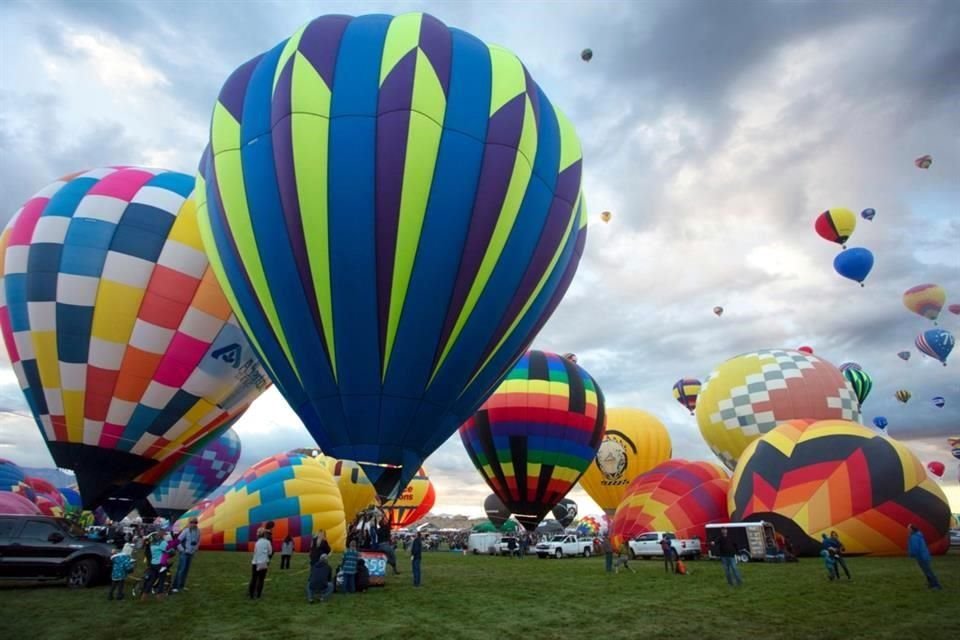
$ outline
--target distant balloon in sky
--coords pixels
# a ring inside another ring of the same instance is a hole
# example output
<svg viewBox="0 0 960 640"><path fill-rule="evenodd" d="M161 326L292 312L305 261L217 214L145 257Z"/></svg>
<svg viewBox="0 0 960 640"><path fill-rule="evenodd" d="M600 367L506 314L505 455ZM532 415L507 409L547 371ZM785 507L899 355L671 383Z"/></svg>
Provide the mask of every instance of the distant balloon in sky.
<svg viewBox="0 0 960 640"><path fill-rule="evenodd" d="M321 16L276 46L237 68L224 83L213 112L209 145L201 160L197 187L198 215L208 256L239 320L278 387L325 455L358 462L381 496L392 498L415 476L423 461L470 417L528 347L566 293L584 249L588 217L581 192L582 154L576 131L510 50L488 44L425 13Z"/></svg>
<svg viewBox="0 0 960 640"><path fill-rule="evenodd" d="M593 51L589 48L584 48L581 53L581 60L588 62L593 58Z"/></svg>
<svg viewBox="0 0 960 640"><path fill-rule="evenodd" d="M852 247L838 254L834 260L834 268L837 273L845 278L856 281L862 286L864 281L868 276L874 265L874 257L871 251L865 248L859 247Z"/></svg>
<svg viewBox="0 0 960 640"><path fill-rule="evenodd" d="M719 317L723 315L724 309L722 306L716 306L714 307L713 308L713 313Z"/></svg>
<svg viewBox="0 0 960 640"><path fill-rule="evenodd" d="M955 344L955 339L951 332L938 328L928 330L917 336L915 343L916 347L923 353L938 360L946 367L947 359Z"/></svg>
<svg viewBox="0 0 960 640"><path fill-rule="evenodd" d="M603 211L600 216L602 221L607 224L611 219L613 214L609 211Z"/></svg>
<svg viewBox="0 0 960 640"><path fill-rule="evenodd" d="M946 402L944 396L934 396L931 401L934 405L939 408L944 407Z"/></svg>
<svg viewBox="0 0 960 640"><path fill-rule="evenodd" d="M883 430L888 426L889 422L884 416L878 416L873 419L873 424L879 429Z"/></svg>
<svg viewBox="0 0 960 640"><path fill-rule="evenodd" d="M871 221L873 220L876 214L875 209L871 208L867 208L861 211L861 217L866 220Z"/></svg>
<svg viewBox="0 0 960 640"><path fill-rule="evenodd" d="M928 169L932 165L933 161L932 156L928 155L924 155L915 159L914 163L917 168L924 169Z"/></svg>
<svg viewBox="0 0 960 640"><path fill-rule="evenodd" d="M578 358L575 353L568 352L568 353L563 354L563 357L570 361L574 363L578 363Z"/></svg>
<svg viewBox="0 0 960 640"><path fill-rule="evenodd" d="M857 216L850 210L845 208L832 208L820 214L815 221L815 230L823 239L840 244L844 248L847 240L853 233L856 227Z"/></svg>
<svg viewBox="0 0 960 640"><path fill-rule="evenodd" d="M815 353L812 347L808 346L801 346L797 348L797 351L811 355Z"/></svg>
<svg viewBox="0 0 960 640"><path fill-rule="evenodd" d="M937 477L943 477L946 467L942 462L936 461L932 461L927 464L927 470Z"/></svg>
<svg viewBox="0 0 960 640"><path fill-rule="evenodd" d="M911 392L907 390L902 389L895 392L895 396L898 401L902 403L907 403L912 396Z"/></svg>
<svg viewBox="0 0 960 640"><path fill-rule="evenodd" d="M856 370L862 370L862 366L855 362L845 362L838 367L841 372L845 372L849 369Z"/></svg>
<svg viewBox="0 0 960 640"><path fill-rule="evenodd" d="M947 308L950 313L956 315L960 315L960 304L950 304Z"/></svg>
<svg viewBox="0 0 960 640"><path fill-rule="evenodd" d="M861 369L848 369L842 371L844 376L850 384L856 394L862 410L862 405L872 389L873 384L871 376Z"/></svg>
<svg viewBox="0 0 960 640"><path fill-rule="evenodd" d="M905 361L909 360L911 356L911 352L909 351L904 350L897 353L897 356L901 359Z"/></svg>
<svg viewBox="0 0 960 640"><path fill-rule="evenodd" d="M903 304L909 310L925 318L936 321L946 301L946 292L942 287L936 284L921 284L906 290L903 295Z"/></svg>
<svg viewBox="0 0 960 640"><path fill-rule="evenodd" d="M956 438L948 438L948 443L951 448L951 454L955 459L960 459L960 437Z"/></svg>
<svg viewBox="0 0 960 640"><path fill-rule="evenodd" d="M690 411L690 415L694 415L696 406L697 398L701 388L701 382L693 378L686 378L677 381L672 388L674 399Z"/></svg>

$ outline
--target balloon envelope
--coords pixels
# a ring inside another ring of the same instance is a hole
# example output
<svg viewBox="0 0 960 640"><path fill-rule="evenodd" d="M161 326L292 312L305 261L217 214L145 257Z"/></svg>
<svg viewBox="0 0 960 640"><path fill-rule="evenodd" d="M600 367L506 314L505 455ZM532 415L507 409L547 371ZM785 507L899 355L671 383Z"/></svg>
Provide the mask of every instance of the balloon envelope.
<svg viewBox="0 0 960 640"><path fill-rule="evenodd" d="M839 370L844 373L849 369L861 371L863 367L857 363L853 362L845 362L839 366Z"/></svg>
<svg viewBox="0 0 960 640"><path fill-rule="evenodd" d="M592 49L586 48L581 51L581 59L585 61L589 61L593 58L593 54Z"/></svg>
<svg viewBox="0 0 960 640"><path fill-rule="evenodd" d="M769 521L803 554L818 554L821 548L820 535L836 529L849 554L902 555L906 553L908 524L913 523L922 531L932 553L944 553L949 546L948 527L950 512L943 491L927 474L923 465L906 446L884 435L843 419L812 422L799 420L785 423L751 444L744 453L731 482L728 499L730 521Z"/></svg>
<svg viewBox="0 0 960 640"><path fill-rule="evenodd" d="M938 328L928 330L917 336L915 344L919 351L939 361L945 365L948 357L952 350L955 344L955 339L951 332Z"/></svg>
<svg viewBox="0 0 960 640"><path fill-rule="evenodd" d="M924 155L915 159L914 163L917 168L923 169L927 169L931 166L933 161L932 156L928 155Z"/></svg>
<svg viewBox="0 0 960 640"><path fill-rule="evenodd" d="M873 384L871 376L861 369L855 369L849 368L843 371L844 376L856 394L858 401L862 409L863 403L872 389Z"/></svg>
<svg viewBox="0 0 960 640"><path fill-rule="evenodd" d="M960 315L960 304L950 304L947 308L950 313L956 315Z"/></svg>
<svg viewBox="0 0 960 640"><path fill-rule="evenodd" d="M873 419L873 424L879 429L884 429L889 425L888 420L882 416L878 416Z"/></svg>
<svg viewBox="0 0 960 640"><path fill-rule="evenodd" d="M556 354L530 350L525 354L490 398L460 429L461 439L473 463L489 486L528 531L533 531L546 514L568 493L594 458L604 434L605 414L603 394L594 379L578 365Z"/></svg>
<svg viewBox="0 0 960 640"><path fill-rule="evenodd" d="M861 211L861 217L868 221L872 221L875 217L876 213L875 209L871 208L867 208Z"/></svg>
<svg viewBox="0 0 960 640"><path fill-rule="evenodd" d="M326 458L328 470L332 473L342 496L346 523L353 523L358 513L377 502L376 491L364 472L356 462L337 460L333 458Z"/></svg>
<svg viewBox="0 0 960 640"><path fill-rule="evenodd" d="M855 229L857 219L855 214L851 210L844 208L832 208L820 214L815 221L815 230L821 237L829 241L843 245L852 234Z"/></svg>
<svg viewBox="0 0 960 640"><path fill-rule="evenodd" d="M0 459L0 491L9 491L14 487L26 481L26 474L18 464L6 459Z"/></svg>
<svg viewBox="0 0 960 640"><path fill-rule="evenodd" d="M945 465L941 462L937 461L933 461L927 464L927 470L934 475L938 477L942 477L945 472Z"/></svg>
<svg viewBox="0 0 960 640"><path fill-rule="evenodd" d="M561 527L565 528L571 525L577 516L578 508L576 502L569 498L565 498L552 508L552 514Z"/></svg>
<svg viewBox="0 0 960 640"><path fill-rule="evenodd" d="M909 360L911 356L911 352L909 351L901 351L897 354L900 359L901 359L905 361Z"/></svg>
<svg viewBox="0 0 960 640"><path fill-rule="evenodd" d="M21 388L57 466L74 470L86 508L116 497L144 498L199 440L218 432L230 418L241 413L268 384L207 263L200 238L193 199L194 178L184 174L154 169L115 167L92 170L59 179L35 195L15 214L0 237L4 297L0 309L0 329ZM118 501L106 504L115 518L130 509L130 502Z"/></svg>
<svg viewBox="0 0 960 640"><path fill-rule="evenodd" d="M902 403L907 403L913 395L907 390L897 390L895 394L896 399Z"/></svg>
<svg viewBox="0 0 960 640"><path fill-rule="evenodd" d="M210 142L199 169L198 208L206 250L232 306L280 390L326 455L359 462L381 495L392 497L414 476L424 459L468 419L522 354L562 298L577 268L586 237L587 216L581 195L581 149L573 126L553 105L512 52L487 44L424 13L399 15L325 16L315 19L282 44L239 67L225 82L214 110Z"/></svg>
<svg viewBox="0 0 960 640"><path fill-rule="evenodd" d="M705 380L699 397L696 414L701 433L709 446L728 468L733 469L740 455L750 442L773 429L780 422L793 419L833 419L860 420L860 408L855 391L836 367L817 356L790 350L772 349L743 354L722 363Z"/></svg>
<svg viewBox="0 0 960 640"><path fill-rule="evenodd" d="M385 502L382 508L388 518L392 528L403 528L414 524L427 515L434 505L436 497L434 486L422 467L417 474L404 489L396 499Z"/></svg>
<svg viewBox="0 0 960 640"><path fill-rule="evenodd" d="M691 378L678 380L673 387L673 395L676 401L688 409L693 416L696 405L697 398L701 388L701 382L696 379Z"/></svg>
<svg viewBox="0 0 960 640"><path fill-rule="evenodd" d="M37 515L41 514L40 508L32 501L23 495L9 491L0 491L0 514L11 515Z"/></svg>
<svg viewBox="0 0 960 640"><path fill-rule="evenodd" d="M871 251L867 249L859 247L853 247L843 251L835 257L834 262L835 271L840 275L848 279L853 280L862 284L869 274L873 267L874 263L874 257Z"/></svg>
<svg viewBox="0 0 960 640"><path fill-rule="evenodd" d="M510 518L510 514L509 510L500 498L495 494L489 494L484 502L484 509L488 519L492 522L494 526L498 529Z"/></svg>
<svg viewBox="0 0 960 640"><path fill-rule="evenodd" d="M941 396L936 396L932 398L932 402L936 407L941 408L945 406L946 402L945 398Z"/></svg>
<svg viewBox="0 0 960 640"><path fill-rule="evenodd" d="M672 454L672 443L668 430L658 418L647 412L628 408L612 408L607 411L607 427L597 453L579 481L586 493L611 517L622 499L629 484L633 479L669 459Z"/></svg>
<svg viewBox="0 0 960 640"><path fill-rule="evenodd" d="M713 309L714 314L718 316L718 317L722 316L722 315L724 311L723 307L719 306L715 306Z"/></svg>
<svg viewBox="0 0 960 640"><path fill-rule="evenodd" d="M195 504L220 487L234 470L241 454L241 444L239 438L233 429L229 429L189 456L187 460L164 479L160 483L147 498L158 514L173 521Z"/></svg>
<svg viewBox="0 0 960 640"><path fill-rule="evenodd" d="M909 310L923 317L936 321L946 301L946 292L941 286L934 284L921 284L906 290L903 295L903 304Z"/></svg>

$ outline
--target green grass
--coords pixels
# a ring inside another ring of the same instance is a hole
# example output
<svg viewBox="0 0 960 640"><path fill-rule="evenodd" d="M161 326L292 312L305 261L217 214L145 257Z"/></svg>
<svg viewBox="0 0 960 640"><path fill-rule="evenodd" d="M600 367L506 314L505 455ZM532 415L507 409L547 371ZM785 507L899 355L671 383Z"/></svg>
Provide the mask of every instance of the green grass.
<svg viewBox="0 0 960 640"><path fill-rule="evenodd" d="M946 590L930 593L916 564L907 558L849 558L853 582L829 583L820 560L807 559L798 564L741 564L745 585L735 590L726 586L719 562L690 562L691 576L665 575L659 561L631 561L638 574L605 575L602 558L551 560L474 557L445 552L425 553L423 563L424 587L412 588L409 555L400 553L402 576L389 576L387 587L352 596L335 595L329 603L309 605L305 602L306 555L295 555L292 570L279 571L279 557L273 560L262 599L253 603L245 596L251 561L247 553L201 553L192 566L188 592L161 600L108 602L106 587L74 591L63 586L13 587L0 583L0 638L79 638L126 637L263 639L276 638L485 638L745 638L764 640L779 638L946 638L960 590L960 554L936 558L933 566Z"/></svg>

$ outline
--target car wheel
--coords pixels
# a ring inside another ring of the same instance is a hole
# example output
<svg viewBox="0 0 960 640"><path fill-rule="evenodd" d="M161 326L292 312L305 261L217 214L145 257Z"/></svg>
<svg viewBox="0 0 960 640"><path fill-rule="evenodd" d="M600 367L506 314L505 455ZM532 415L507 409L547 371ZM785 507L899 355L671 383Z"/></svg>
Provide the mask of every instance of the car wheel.
<svg viewBox="0 0 960 640"><path fill-rule="evenodd" d="M555 552L555 557L556 559L560 559L563 557L563 553L561 549L557 549Z"/></svg>
<svg viewBox="0 0 960 640"><path fill-rule="evenodd" d="M748 553L744 552L740 554L738 560L742 563L748 563L750 560L750 556Z"/></svg>
<svg viewBox="0 0 960 640"><path fill-rule="evenodd" d="M583 555L585 558L589 558L591 556L591 552L590 548L585 548L583 554Z"/></svg>
<svg viewBox="0 0 960 640"><path fill-rule="evenodd" d="M630 549L630 556L632 560L636 560L638 556L637 556L636 552L632 549Z"/></svg>
<svg viewBox="0 0 960 640"><path fill-rule="evenodd" d="M91 586L96 576L97 570L96 562L90 558L77 561L70 565L68 572L68 585L73 588L85 588Z"/></svg>

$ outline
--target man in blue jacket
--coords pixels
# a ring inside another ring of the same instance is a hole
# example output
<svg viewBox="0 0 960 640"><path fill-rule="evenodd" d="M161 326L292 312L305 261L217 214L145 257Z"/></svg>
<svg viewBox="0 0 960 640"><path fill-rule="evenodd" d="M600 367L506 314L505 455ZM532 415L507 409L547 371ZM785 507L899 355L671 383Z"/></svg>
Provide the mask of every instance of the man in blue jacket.
<svg viewBox="0 0 960 640"><path fill-rule="evenodd" d="M915 525L911 524L908 527L910 532L909 537L908 550L909 556L915 559L923 572L928 582L928 588L935 590L941 590L941 586L930 565L930 554L922 532Z"/></svg>

